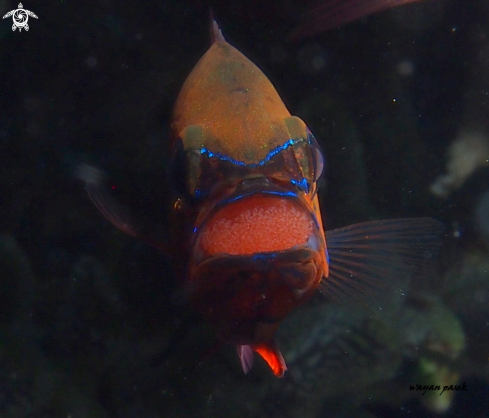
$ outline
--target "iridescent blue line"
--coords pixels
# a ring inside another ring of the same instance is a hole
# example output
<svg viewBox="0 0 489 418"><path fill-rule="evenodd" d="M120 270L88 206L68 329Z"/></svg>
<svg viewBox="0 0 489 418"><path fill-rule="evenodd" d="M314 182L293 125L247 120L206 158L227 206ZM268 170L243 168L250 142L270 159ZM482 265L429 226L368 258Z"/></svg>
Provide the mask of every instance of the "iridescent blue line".
<svg viewBox="0 0 489 418"><path fill-rule="evenodd" d="M253 164L248 164L242 161L236 160L225 155L220 153L215 153L211 151L206 148L201 148L200 151L201 154L206 154L209 158L215 157L223 161L229 162L235 165L253 168L265 165L268 162L276 155L301 140L302 138L292 139L287 140L284 144L273 149L269 153L266 157L257 163Z"/></svg>
<svg viewBox="0 0 489 418"><path fill-rule="evenodd" d="M295 180L291 180L291 183L297 187L302 191L306 193L309 193L309 185L306 179L304 177L303 179L299 181Z"/></svg>
<svg viewBox="0 0 489 418"><path fill-rule="evenodd" d="M223 200L222 203L229 203L237 201L257 193L264 194L280 196L285 197L292 197L297 198L297 194L293 192L289 191L282 191L284 192L269 190L262 190L258 191L254 190L247 193L245 193Z"/></svg>

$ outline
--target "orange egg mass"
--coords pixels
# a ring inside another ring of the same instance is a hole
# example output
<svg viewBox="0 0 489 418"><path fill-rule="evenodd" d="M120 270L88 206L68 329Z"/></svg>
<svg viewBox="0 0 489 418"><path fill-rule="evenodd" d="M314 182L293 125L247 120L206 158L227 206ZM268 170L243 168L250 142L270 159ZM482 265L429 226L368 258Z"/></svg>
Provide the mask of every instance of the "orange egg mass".
<svg viewBox="0 0 489 418"><path fill-rule="evenodd" d="M306 244L313 231L313 220L307 212L289 199L275 196L259 195L254 195L226 205L213 216L202 231L201 246L204 251L211 254L225 253L233 255L247 255L259 252L268 252L286 250L298 245Z"/></svg>

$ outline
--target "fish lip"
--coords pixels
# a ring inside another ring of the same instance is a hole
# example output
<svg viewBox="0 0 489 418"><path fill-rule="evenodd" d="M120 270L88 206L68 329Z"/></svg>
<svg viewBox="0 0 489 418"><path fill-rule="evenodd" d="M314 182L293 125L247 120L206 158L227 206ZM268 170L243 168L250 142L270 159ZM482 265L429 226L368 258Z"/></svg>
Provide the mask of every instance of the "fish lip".
<svg viewBox="0 0 489 418"><path fill-rule="evenodd" d="M285 250L269 252L259 252L251 254L238 255L223 253L215 254L207 257L199 263L194 265L199 268L205 265L218 264L222 267L228 268L249 265L250 262L253 263L254 268L258 270L270 270L275 268L275 266L284 262L291 263L303 263L312 259L318 250L312 248L307 244L301 244Z"/></svg>
<svg viewBox="0 0 489 418"><path fill-rule="evenodd" d="M258 274L267 276L274 271L283 271L294 266L303 265L313 263L317 266L321 265L318 251L311 248L306 244L302 244L286 250L271 252L263 252L245 255L232 255L224 253L214 255L205 259L200 263L194 266L192 277L199 277L201 271L208 270L213 270L222 272L227 271L252 271ZM289 278L286 273L283 277L284 282L288 283L296 298L302 297L302 295L311 290L311 286L316 287L320 282L312 282L305 286L301 282L303 280L296 280Z"/></svg>

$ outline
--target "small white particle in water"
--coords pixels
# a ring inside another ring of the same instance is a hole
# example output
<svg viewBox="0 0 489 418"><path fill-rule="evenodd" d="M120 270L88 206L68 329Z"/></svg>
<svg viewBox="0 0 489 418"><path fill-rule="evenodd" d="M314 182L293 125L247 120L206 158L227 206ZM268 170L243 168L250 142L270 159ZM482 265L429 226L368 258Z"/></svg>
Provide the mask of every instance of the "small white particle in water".
<svg viewBox="0 0 489 418"><path fill-rule="evenodd" d="M398 73L402 76L412 76L414 72L414 65L412 61L408 60L404 60L398 63L397 69Z"/></svg>
<svg viewBox="0 0 489 418"><path fill-rule="evenodd" d="M86 65L91 68L94 68L98 63L97 59L93 56L89 56L86 60Z"/></svg>
<svg viewBox="0 0 489 418"><path fill-rule="evenodd" d="M311 64L315 71L318 72L324 68L326 64L326 60L324 56L320 55L316 55L313 59Z"/></svg>

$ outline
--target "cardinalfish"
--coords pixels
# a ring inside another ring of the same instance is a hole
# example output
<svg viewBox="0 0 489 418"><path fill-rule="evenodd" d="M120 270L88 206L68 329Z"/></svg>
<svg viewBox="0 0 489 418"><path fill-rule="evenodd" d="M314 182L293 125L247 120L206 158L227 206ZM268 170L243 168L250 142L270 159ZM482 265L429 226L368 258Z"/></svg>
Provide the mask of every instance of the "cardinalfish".
<svg viewBox="0 0 489 418"><path fill-rule="evenodd" d="M178 273L182 275L184 292L192 306L212 326L219 341L236 346L243 371L247 373L252 366L254 353L259 353L277 377L282 377L288 367L274 340L274 335L282 320L310 298L318 288L331 295L362 293L409 271L418 271L436 242L441 227L438 222L427 218L373 221L324 232L318 194L318 181L324 169L324 159L317 141L304 122L289 112L272 84L260 69L225 40L215 21L211 23L212 44L185 81L174 108L170 146L172 157L170 181L176 186L174 204L170 214L173 231L170 245L154 243L172 253ZM126 233L139 237L138 232L110 200L92 175L85 185L94 203L113 224Z"/></svg>

